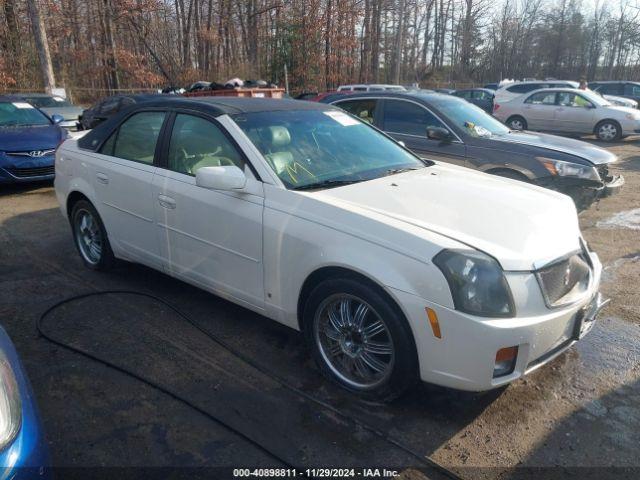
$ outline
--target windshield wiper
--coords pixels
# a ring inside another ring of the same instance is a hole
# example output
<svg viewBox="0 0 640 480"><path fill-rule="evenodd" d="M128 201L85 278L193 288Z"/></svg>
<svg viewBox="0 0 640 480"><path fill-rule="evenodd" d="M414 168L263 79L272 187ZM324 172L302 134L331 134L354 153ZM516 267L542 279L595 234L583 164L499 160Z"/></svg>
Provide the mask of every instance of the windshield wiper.
<svg viewBox="0 0 640 480"><path fill-rule="evenodd" d="M409 171L414 171L425 167L402 167L400 168L389 169L385 171L387 175L392 175Z"/></svg>
<svg viewBox="0 0 640 480"><path fill-rule="evenodd" d="M317 189L330 188L348 185L360 182L366 179L357 179L355 180L327 180L319 182L306 185L299 186L294 188L294 190L304 190Z"/></svg>

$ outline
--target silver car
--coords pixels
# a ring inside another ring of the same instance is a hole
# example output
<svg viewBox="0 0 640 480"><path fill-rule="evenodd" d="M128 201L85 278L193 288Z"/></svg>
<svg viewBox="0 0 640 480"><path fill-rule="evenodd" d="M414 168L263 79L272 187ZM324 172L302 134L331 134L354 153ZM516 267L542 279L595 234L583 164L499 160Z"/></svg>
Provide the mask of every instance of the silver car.
<svg viewBox="0 0 640 480"><path fill-rule="evenodd" d="M59 125L63 127L74 130L77 128L78 117L82 112L82 108L71 103L66 99L59 96L40 93L26 93L20 95L22 99L42 111L50 117L55 114L62 116L64 120Z"/></svg>
<svg viewBox="0 0 640 480"><path fill-rule="evenodd" d="M614 141L629 135L640 134L640 110L614 105L593 91L567 88L537 90L508 101L494 104L493 115L514 130L534 130L587 135L594 134L602 141Z"/></svg>

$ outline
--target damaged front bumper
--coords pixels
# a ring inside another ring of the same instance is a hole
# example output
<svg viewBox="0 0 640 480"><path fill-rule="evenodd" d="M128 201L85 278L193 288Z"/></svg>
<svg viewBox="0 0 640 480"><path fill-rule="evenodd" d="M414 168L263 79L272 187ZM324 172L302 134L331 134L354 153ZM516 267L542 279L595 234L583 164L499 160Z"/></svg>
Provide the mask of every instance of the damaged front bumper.
<svg viewBox="0 0 640 480"><path fill-rule="evenodd" d="M569 196L573 199L578 211L586 210L595 202L600 199L608 197L618 193L625 183L625 178L621 175L617 175L613 176L608 174L600 176L606 179L600 182L572 177L547 177L538 179L537 185L552 189Z"/></svg>

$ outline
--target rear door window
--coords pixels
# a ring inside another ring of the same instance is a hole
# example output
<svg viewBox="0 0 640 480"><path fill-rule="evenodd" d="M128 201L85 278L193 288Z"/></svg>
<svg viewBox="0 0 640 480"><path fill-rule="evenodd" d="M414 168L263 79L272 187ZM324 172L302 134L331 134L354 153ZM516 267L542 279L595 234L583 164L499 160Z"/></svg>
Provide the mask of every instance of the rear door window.
<svg viewBox="0 0 640 480"><path fill-rule="evenodd" d="M165 112L155 112L142 112L135 114L122 123L119 127L103 145L99 151L103 154L147 164L153 164L155 154L156 146L166 114Z"/></svg>
<svg viewBox="0 0 640 480"><path fill-rule="evenodd" d="M375 111L379 101L372 99L367 99L365 100L352 100L339 102L336 105L351 114L371 124L374 124Z"/></svg>
<svg viewBox="0 0 640 480"><path fill-rule="evenodd" d="M539 92L532 95L524 101L528 104L543 105L554 105L556 98L556 92Z"/></svg>
<svg viewBox="0 0 640 480"><path fill-rule="evenodd" d="M417 104L411 102L399 100L385 100L384 115L384 130L391 133L403 134L426 137L426 129L429 127L439 127L446 128L446 126L429 111Z"/></svg>
<svg viewBox="0 0 640 480"><path fill-rule="evenodd" d="M527 93L534 90L541 88L548 88L548 85L536 84L518 84L507 88L508 91L514 93Z"/></svg>
<svg viewBox="0 0 640 480"><path fill-rule="evenodd" d="M487 92L481 91L477 90L479 91L473 91L472 93L472 97L473 99L482 100L486 100L490 98L490 96Z"/></svg>
<svg viewBox="0 0 640 480"><path fill-rule="evenodd" d="M624 94L627 95L635 97L640 97L640 85L634 84L626 84L625 86L625 90Z"/></svg>
<svg viewBox="0 0 640 480"><path fill-rule="evenodd" d="M623 84L619 83L613 83L609 84L602 84L598 89L599 92L603 94L615 95L619 95L623 94Z"/></svg>

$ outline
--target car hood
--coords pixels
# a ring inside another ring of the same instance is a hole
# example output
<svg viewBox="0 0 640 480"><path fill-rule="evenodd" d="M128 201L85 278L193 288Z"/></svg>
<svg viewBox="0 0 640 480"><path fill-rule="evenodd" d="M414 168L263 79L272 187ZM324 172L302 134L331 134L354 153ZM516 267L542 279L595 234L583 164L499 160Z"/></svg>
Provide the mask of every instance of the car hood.
<svg viewBox="0 0 640 480"><path fill-rule="evenodd" d="M614 102L621 102L622 105L618 105L621 106L626 106L630 108L636 108L638 104L639 103L631 99L629 99L625 97L621 97L613 95L603 95L603 97L607 100Z"/></svg>
<svg viewBox="0 0 640 480"><path fill-rule="evenodd" d="M338 202L344 208L370 216L397 228L408 227L418 227L444 236L485 252L497 259L506 271L531 271L580 247L580 234L576 210L572 200L567 196L535 186L486 174L473 172L461 167L437 164L431 167L342 187L315 192L316 197L334 204Z"/></svg>
<svg viewBox="0 0 640 480"><path fill-rule="evenodd" d="M61 115L65 120L77 120L78 116L83 112L82 108L75 106L71 106L69 107L55 107L41 108L40 110L51 116L55 114Z"/></svg>
<svg viewBox="0 0 640 480"><path fill-rule="evenodd" d="M596 164L604 164L613 162L617 160L616 155L604 149L595 146L583 141L547 134L527 131L523 132L512 131L511 133L499 136L493 136L489 138L494 141L508 143L522 144L541 148L541 149L558 151L567 154L577 156Z"/></svg>
<svg viewBox="0 0 640 480"><path fill-rule="evenodd" d="M56 148L64 136L61 128L55 125L45 126L21 127L0 127L0 150L9 152L16 151L27 151L52 149Z"/></svg>

